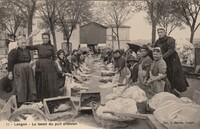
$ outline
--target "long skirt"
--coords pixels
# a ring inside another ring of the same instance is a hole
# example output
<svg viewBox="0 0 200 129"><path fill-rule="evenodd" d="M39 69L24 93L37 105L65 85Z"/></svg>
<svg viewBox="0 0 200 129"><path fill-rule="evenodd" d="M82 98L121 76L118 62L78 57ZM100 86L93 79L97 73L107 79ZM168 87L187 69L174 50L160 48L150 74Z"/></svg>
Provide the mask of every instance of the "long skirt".
<svg viewBox="0 0 200 129"><path fill-rule="evenodd" d="M57 75L57 66L55 62L53 60L49 59L39 59L38 61L37 59L35 71L36 77L36 83L37 93L37 97L39 101L43 100L44 98L48 98L55 97L59 96L59 89L56 83Z"/></svg>
<svg viewBox="0 0 200 129"><path fill-rule="evenodd" d="M175 53L169 57L166 58L165 61L167 65L167 77L169 81L171 84L172 91L174 89L175 89L179 91L179 92L183 92L187 90L187 88L189 85L185 77L184 72L183 72L181 63L178 55L177 52L173 52Z"/></svg>
<svg viewBox="0 0 200 129"><path fill-rule="evenodd" d="M35 78L33 72L32 66L28 63L18 63L20 64L15 64L13 72L14 78L14 86L16 89L17 101L21 103L23 102L32 101L36 98L36 91Z"/></svg>

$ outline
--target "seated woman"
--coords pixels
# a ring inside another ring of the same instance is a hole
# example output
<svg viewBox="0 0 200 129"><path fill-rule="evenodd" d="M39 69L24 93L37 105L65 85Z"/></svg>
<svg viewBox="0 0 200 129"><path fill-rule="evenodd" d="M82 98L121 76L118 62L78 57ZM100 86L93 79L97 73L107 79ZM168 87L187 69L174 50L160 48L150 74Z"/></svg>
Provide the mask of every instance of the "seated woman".
<svg viewBox="0 0 200 129"><path fill-rule="evenodd" d="M118 49L119 50L116 50L113 52L114 64L115 73L118 74L119 74L119 78L118 83L121 84L125 84L127 80L127 76L131 74L130 73L129 69L127 69L126 64L126 60L124 56L123 57L123 53L122 51Z"/></svg>
<svg viewBox="0 0 200 129"><path fill-rule="evenodd" d="M129 58L127 60L127 65L131 73L131 75L127 83L128 85L132 83L137 82L138 76L138 60L133 56L129 56Z"/></svg>
<svg viewBox="0 0 200 129"><path fill-rule="evenodd" d="M150 77L148 81L147 82L147 86L151 86L150 87L153 92L154 93L158 93L166 91L165 88L165 87L169 89L170 85L170 84L166 76L167 76L166 74L167 66L164 60L163 60L161 51L159 47L157 47L153 49L153 56L154 60L151 66Z"/></svg>
<svg viewBox="0 0 200 129"><path fill-rule="evenodd" d="M138 77L138 80L140 84L145 85L149 77L149 73L152 61L150 57L148 56L149 50L148 46L147 45L143 45L140 50L141 52L142 57L141 58L139 61Z"/></svg>
<svg viewBox="0 0 200 129"><path fill-rule="evenodd" d="M58 73L57 85L58 85L60 93L61 96L65 95L66 91L66 88L64 87L66 78L65 76L69 76L69 77L73 76L71 74L70 64L68 60L68 59L65 58L65 54L63 50L59 50L57 53L57 58L56 62L58 65L59 70Z"/></svg>

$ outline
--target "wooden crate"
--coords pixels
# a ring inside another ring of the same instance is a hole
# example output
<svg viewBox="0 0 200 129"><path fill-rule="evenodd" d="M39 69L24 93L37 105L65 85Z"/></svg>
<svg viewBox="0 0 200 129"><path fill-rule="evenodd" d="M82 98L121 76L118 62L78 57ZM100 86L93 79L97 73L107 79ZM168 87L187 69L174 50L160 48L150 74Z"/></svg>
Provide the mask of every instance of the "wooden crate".
<svg viewBox="0 0 200 129"><path fill-rule="evenodd" d="M49 120L56 120L58 118L63 117L72 118L77 115L77 111L73 102L70 97L66 96L68 97L57 97L45 99L43 101L44 107L44 111L46 115ZM66 108L66 110L56 111L55 109L59 107L62 104L64 104L70 107L71 108L67 110Z"/></svg>
<svg viewBox="0 0 200 129"><path fill-rule="evenodd" d="M80 96L79 106L79 110L92 110L90 103L93 101L98 102L96 103L101 103L101 96L100 92L83 92L85 93L81 93Z"/></svg>

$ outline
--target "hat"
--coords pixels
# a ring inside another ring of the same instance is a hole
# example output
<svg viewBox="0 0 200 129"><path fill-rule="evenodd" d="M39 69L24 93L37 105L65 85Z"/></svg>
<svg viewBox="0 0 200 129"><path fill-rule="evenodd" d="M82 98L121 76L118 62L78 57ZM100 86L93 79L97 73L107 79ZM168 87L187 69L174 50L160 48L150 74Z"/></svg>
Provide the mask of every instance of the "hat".
<svg viewBox="0 0 200 129"><path fill-rule="evenodd" d="M130 55L127 59L127 62L132 61L138 62L138 61L135 57L131 55L131 57Z"/></svg>
<svg viewBox="0 0 200 129"><path fill-rule="evenodd" d="M159 30L164 30L166 33L166 29L162 27L160 27L156 30L158 31Z"/></svg>
<svg viewBox="0 0 200 129"><path fill-rule="evenodd" d="M156 51L162 52L161 51L160 47L155 47L154 49L153 47L153 52Z"/></svg>
<svg viewBox="0 0 200 129"><path fill-rule="evenodd" d="M11 96L15 94L15 89L12 84L13 82L13 81L8 79L7 77L4 77L0 79L0 98L6 100L8 100Z"/></svg>
<svg viewBox="0 0 200 129"><path fill-rule="evenodd" d="M147 45L143 45L142 47L141 45L141 49L145 49L145 50L149 51L149 49Z"/></svg>
<svg viewBox="0 0 200 129"><path fill-rule="evenodd" d="M119 52L121 55L122 51L119 49L118 49L114 51L113 54Z"/></svg>

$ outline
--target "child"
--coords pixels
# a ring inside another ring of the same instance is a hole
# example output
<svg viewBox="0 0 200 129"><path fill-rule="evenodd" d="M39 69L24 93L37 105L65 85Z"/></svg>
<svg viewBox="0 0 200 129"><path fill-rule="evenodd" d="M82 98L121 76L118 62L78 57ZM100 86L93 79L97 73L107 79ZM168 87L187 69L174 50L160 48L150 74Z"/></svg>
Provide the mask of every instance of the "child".
<svg viewBox="0 0 200 129"><path fill-rule="evenodd" d="M138 77L138 79L139 83L145 85L149 77L149 73L152 61L151 59L148 55L149 51L150 51L147 45L143 45L140 50L141 52L142 57L141 58L139 61Z"/></svg>
<svg viewBox="0 0 200 129"><path fill-rule="evenodd" d="M147 82L147 86L150 86L151 90L155 93L157 93L164 92L165 88L165 85L168 84L169 86L169 82L167 81L166 74L167 67L165 61L163 60L161 51L159 47L157 47L153 49L153 56L154 60L151 66L150 77L148 81Z"/></svg>

